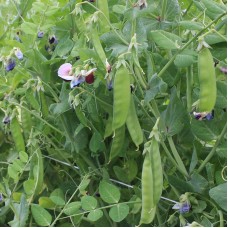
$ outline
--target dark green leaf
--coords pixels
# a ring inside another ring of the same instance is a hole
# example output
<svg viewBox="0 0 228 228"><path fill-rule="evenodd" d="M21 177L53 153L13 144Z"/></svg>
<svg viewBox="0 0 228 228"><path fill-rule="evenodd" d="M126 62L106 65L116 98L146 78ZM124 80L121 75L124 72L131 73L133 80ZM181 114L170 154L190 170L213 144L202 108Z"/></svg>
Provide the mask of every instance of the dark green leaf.
<svg viewBox="0 0 228 228"><path fill-rule="evenodd" d="M159 77L157 77L157 74L154 74L151 79L149 83L150 89L146 91L145 98L145 102L149 102L156 97L156 95L163 93L165 93L167 89L167 84Z"/></svg>
<svg viewBox="0 0 228 228"><path fill-rule="evenodd" d="M63 191L60 189L58 188L56 189L51 193L50 198L56 205L60 205L61 206L65 205L65 199Z"/></svg>
<svg viewBox="0 0 228 228"><path fill-rule="evenodd" d="M201 193L199 194L204 194L204 193L208 188L208 182L204 177L199 174L195 172L194 172L192 176L191 175L191 180L189 182L192 186L194 190L194 192Z"/></svg>
<svg viewBox="0 0 228 228"><path fill-rule="evenodd" d="M65 214L71 216L69 215L73 215L79 213L79 210L81 206L81 202L77 201L79 202L72 202L68 204L65 206L63 211Z"/></svg>
<svg viewBox="0 0 228 228"><path fill-rule="evenodd" d="M222 183L224 184L221 184L211 189L209 192L210 197L224 210L227 211L227 183Z"/></svg>

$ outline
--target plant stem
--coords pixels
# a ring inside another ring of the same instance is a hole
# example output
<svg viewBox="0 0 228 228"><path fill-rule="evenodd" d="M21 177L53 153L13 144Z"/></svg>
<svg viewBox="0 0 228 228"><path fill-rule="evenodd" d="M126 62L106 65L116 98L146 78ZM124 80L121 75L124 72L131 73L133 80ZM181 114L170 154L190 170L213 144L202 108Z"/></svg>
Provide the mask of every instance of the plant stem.
<svg viewBox="0 0 228 228"><path fill-rule="evenodd" d="M223 214L221 210L216 211L218 212L220 220L220 227L224 227L224 221Z"/></svg>
<svg viewBox="0 0 228 228"><path fill-rule="evenodd" d="M190 112L191 112L192 104L192 92L193 76L193 67L192 65L188 67L187 70L186 76L187 78L186 83L187 81L187 93L186 91L187 97L187 111Z"/></svg>
<svg viewBox="0 0 228 228"><path fill-rule="evenodd" d="M227 123L226 123L221 133L218 137L214 146L208 155L204 160L203 162L197 170L198 173L200 173L209 161L214 155L218 146L226 133Z"/></svg>
<svg viewBox="0 0 228 228"><path fill-rule="evenodd" d="M177 151L172 138L173 137L169 136L167 138L172 152L175 159L179 168L183 171L181 172L184 173L187 178L189 176L187 171L183 163L183 162L180 157L178 152Z"/></svg>
<svg viewBox="0 0 228 228"><path fill-rule="evenodd" d="M177 55L181 53L184 50L194 41L205 31L211 26L215 23L221 18L225 15L227 14L225 13L224 13L219 16L219 17L212 21L212 22L199 32L192 38L180 49L179 49L167 63L163 68L158 74L158 77L161 77L172 63L173 63Z"/></svg>
<svg viewBox="0 0 228 228"><path fill-rule="evenodd" d="M165 20L165 15L167 4L167 0L163 0L162 2L162 6L161 19L164 20Z"/></svg>

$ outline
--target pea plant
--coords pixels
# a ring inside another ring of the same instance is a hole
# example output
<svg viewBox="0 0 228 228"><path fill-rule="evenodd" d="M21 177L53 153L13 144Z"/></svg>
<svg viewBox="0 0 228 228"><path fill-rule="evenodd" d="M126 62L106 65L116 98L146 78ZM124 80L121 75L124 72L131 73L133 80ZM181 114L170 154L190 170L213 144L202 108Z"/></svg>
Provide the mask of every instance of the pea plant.
<svg viewBox="0 0 228 228"><path fill-rule="evenodd" d="M226 33L226 0L71 0L67 1L33 0L0 0L0 145L1 149L0 172L0 225L5 226L84 226L189 226L226 227L227 200L226 107L227 42Z"/></svg>

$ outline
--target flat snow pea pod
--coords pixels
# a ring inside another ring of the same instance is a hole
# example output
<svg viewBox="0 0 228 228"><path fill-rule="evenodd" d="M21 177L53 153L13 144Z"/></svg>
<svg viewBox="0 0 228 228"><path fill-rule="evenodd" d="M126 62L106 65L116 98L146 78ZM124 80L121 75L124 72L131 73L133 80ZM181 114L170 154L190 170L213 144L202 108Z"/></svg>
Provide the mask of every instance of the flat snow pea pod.
<svg viewBox="0 0 228 228"><path fill-rule="evenodd" d="M128 69L122 65L117 69L117 70L114 81L114 89L113 87L114 92L114 96L113 115L113 122L112 126L113 130L114 130L121 127L126 121L127 117L129 111L131 94L130 91L130 75Z"/></svg>
<svg viewBox="0 0 228 228"><path fill-rule="evenodd" d="M154 203L156 206L159 201L162 193L163 183L163 174L161 158L159 149L159 145L155 138L153 137L150 144L149 151L151 162L152 173L153 183L153 197Z"/></svg>
<svg viewBox="0 0 228 228"><path fill-rule="evenodd" d="M21 118L23 131L25 140L28 140L29 138L32 127L32 121L31 114L28 112L30 111L28 111L23 108L21 108Z"/></svg>
<svg viewBox="0 0 228 228"><path fill-rule="evenodd" d="M40 99L41 107L41 111L44 118L48 116L49 114L49 110L47 102L46 97L43 91L39 91Z"/></svg>
<svg viewBox="0 0 228 228"><path fill-rule="evenodd" d="M209 49L208 48L204 48L199 52L198 59L198 73L200 88L199 108L199 112L211 112L214 107L216 100L216 95L217 91L216 84L216 78L214 64L212 55Z"/></svg>
<svg viewBox="0 0 228 228"><path fill-rule="evenodd" d="M98 55L100 59L103 64L103 65L106 70L106 55L101 44L99 36L97 31L97 27L96 24L93 24L92 27L91 36L94 48Z"/></svg>
<svg viewBox="0 0 228 228"><path fill-rule="evenodd" d="M123 126L117 129L116 128L115 134L113 138L113 139L110 152L109 158L109 162L114 158L118 156L121 151L121 150L123 147L123 146L125 139L125 125L123 125Z"/></svg>
<svg viewBox="0 0 228 228"><path fill-rule="evenodd" d="M152 222L154 218L156 210L153 197L154 188L153 181L153 177L151 164L151 160L149 152L146 152L146 153L143 164L142 173L141 184L142 182L142 208L141 212L140 225L143 224L148 224Z"/></svg>
<svg viewBox="0 0 228 228"><path fill-rule="evenodd" d="M131 97L130 106L127 118L126 120L126 124L131 137L134 143L137 147L143 142L143 134L138 118L135 107L134 101L132 95Z"/></svg>
<svg viewBox="0 0 228 228"><path fill-rule="evenodd" d="M108 120L106 122L105 132L104 135L104 139L112 135L113 132L112 127L112 122L113 118L112 115L109 115Z"/></svg>
<svg viewBox="0 0 228 228"><path fill-rule="evenodd" d="M10 128L11 132L15 145L17 152L24 151L25 151L25 145L23 136L21 127L16 116L11 120L10 124Z"/></svg>
<svg viewBox="0 0 228 228"><path fill-rule="evenodd" d="M40 106L38 102L36 96L35 98L34 93L30 88L28 91L27 90L25 95L28 102L36 111L40 111Z"/></svg>
<svg viewBox="0 0 228 228"><path fill-rule="evenodd" d="M97 2L97 6L100 11L103 12L103 13L107 19L108 21L109 19L109 15L108 0L98 0ZM106 20L105 20L103 15L99 15L99 27L100 31L102 34L108 32L110 29L110 27Z"/></svg>

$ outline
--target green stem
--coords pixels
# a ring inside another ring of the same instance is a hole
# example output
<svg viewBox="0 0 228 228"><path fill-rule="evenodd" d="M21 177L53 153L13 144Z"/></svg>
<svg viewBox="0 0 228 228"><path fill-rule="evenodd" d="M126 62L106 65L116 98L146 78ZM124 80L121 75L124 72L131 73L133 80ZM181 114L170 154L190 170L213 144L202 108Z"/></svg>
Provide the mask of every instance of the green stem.
<svg viewBox="0 0 228 228"><path fill-rule="evenodd" d="M214 29L210 30L215 33L223 39L225 39L223 40L227 42L227 38Z"/></svg>
<svg viewBox="0 0 228 228"><path fill-rule="evenodd" d="M172 138L173 137L169 136L167 138L172 152L175 159L177 163L177 164L185 175L187 177L189 176L187 171L185 167L181 158L180 157L178 152L177 151Z"/></svg>
<svg viewBox="0 0 228 228"><path fill-rule="evenodd" d="M193 4L193 0L192 0L188 7L187 8L183 15L183 17L187 14Z"/></svg>
<svg viewBox="0 0 228 228"><path fill-rule="evenodd" d="M89 5L97 11L102 14L105 19L109 25L110 27L114 32L120 39L122 42L128 46L130 44L125 40L123 39L113 26L103 12L100 10L95 6L94 5L87 1L84 2L78 3L76 4L78 5L87 4Z"/></svg>
<svg viewBox="0 0 228 228"><path fill-rule="evenodd" d="M214 155L218 146L226 133L227 123L226 123L221 133L218 137L214 146L208 155L204 160L203 162L197 170L198 173L200 173L209 161Z"/></svg>
<svg viewBox="0 0 228 228"><path fill-rule="evenodd" d="M110 208L117 205L128 204L138 204L140 203L141 205L141 201L132 201L128 202L124 202L110 205L98 208L96 208L101 210L105 209ZM91 212L92 211L94 210L89 210L84 212L83 212L76 214L75 214L68 216L60 218L58 219L65 219L70 217L73 216L83 215Z"/></svg>
<svg viewBox="0 0 228 228"><path fill-rule="evenodd" d="M216 211L218 212L220 220L220 227L225 227L224 224L224 219L223 214L221 210Z"/></svg>
<svg viewBox="0 0 228 228"><path fill-rule="evenodd" d="M184 50L194 41L205 31L211 26L215 23L221 18L225 15L227 14L225 13L224 13L219 16L219 17L212 21L212 22L199 32L185 44L182 48L178 50L168 62L158 74L158 77L161 77L169 67L174 61L177 55L181 53Z"/></svg>
<svg viewBox="0 0 228 228"><path fill-rule="evenodd" d="M165 18L164 19L166 10L167 4L167 0L163 0L162 5L161 19L164 20Z"/></svg>
<svg viewBox="0 0 228 228"><path fill-rule="evenodd" d="M187 78L186 83L187 81L187 93L186 91L187 95L187 111L190 112L191 112L192 106L192 93L193 77L193 67L192 65L188 67L187 70L186 76Z"/></svg>
<svg viewBox="0 0 228 228"><path fill-rule="evenodd" d="M167 156L171 162L177 169L181 173L185 176L186 176L186 173L181 169L173 158L165 144L164 141L160 141L160 143L162 146Z"/></svg>
<svg viewBox="0 0 228 228"><path fill-rule="evenodd" d="M58 129L56 128L41 117L35 113L31 111L25 107L20 104L19 104L15 102L12 102L10 103L16 106L20 106L19 107L24 109L28 112L34 116L38 119L45 123L47 125L54 130L62 135L64 135L64 133Z"/></svg>

